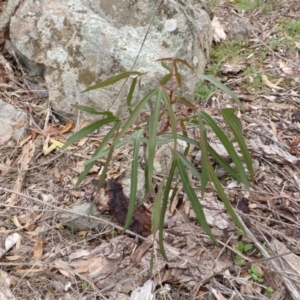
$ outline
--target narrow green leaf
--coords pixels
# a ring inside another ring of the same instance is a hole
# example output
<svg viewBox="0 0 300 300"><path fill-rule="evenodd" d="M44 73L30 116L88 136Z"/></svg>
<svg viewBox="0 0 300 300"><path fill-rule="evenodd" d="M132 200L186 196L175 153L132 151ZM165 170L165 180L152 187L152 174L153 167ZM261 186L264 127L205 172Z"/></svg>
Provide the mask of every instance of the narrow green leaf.
<svg viewBox="0 0 300 300"><path fill-rule="evenodd" d="M208 151L212 156L217 163L225 170L228 174L229 175L239 182L241 182L241 180L239 174L222 158L208 143Z"/></svg>
<svg viewBox="0 0 300 300"><path fill-rule="evenodd" d="M185 120L181 119L180 122L180 124L183 136L188 137L188 134L186 129ZM184 151L184 155L187 156L188 153L190 148L190 144L188 142L187 145Z"/></svg>
<svg viewBox="0 0 300 300"><path fill-rule="evenodd" d="M135 207L136 203L137 184L138 180L138 167L139 163L138 161L139 157L139 153L141 142L143 135L143 130L139 129L134 143L133 156L131 168L131 174L130 191L130 195L129 199L128 210L124 227L123 231L127 230L131 222Z"/></svg>
<svg viewBox="0 0 300 300"><path fill-rule="evenodd" d="M82 182L86 176L92 168L95 163L96 162L92 162L90 163L85 165L84 168L84 169L79 176L75 186L75 188L79 187L79 186Z"/></svg>
<svg viewBox="0 0 300 300"><path fill-rule="evenodd" d="M159 242L160 250L161 254L166 261L168 261L168 259L164 248L163 239L164 223L168 202L169 198L169 194L171 189L172 182L174 177L174 173L177 166L177 161L175 158L172 162L165 188L162 203L160 217L159 237Z"/></svg>
<svg viewBox="0 0 300 300"><path fill-rule="evenodd" d="M243 138L238 119L236 115L234 114L234 110L232 109L225 109L220 111L225 121L233 132L235 139L239 146L243 157L250 175L251 180L253 183L254 179L254 173L252 159L251 155ZM242 181L245 186L247 186L244 181Z"/></svg>
<svg viewBox="0 0 300 300"><path fill-rule="evenodd" d="M109 141L117 129L119 128L121 121L119 121L115 123L115 124L106 135L103 139L98 147L94 152L92 156L92 158L94 158L98 156L103 150L107 145ZM88 163L85 162L85 166L83 171L79 176L77 181L75 187L78 187L92 168L96 161L96 158ZM109 150L107 150L107 155Z"/></svg>
<svg viewBox="0 0 300 300"><path fill-rule="evenodd" d="M171 68L165 63L163 62L162 61L161 66L164 68L170 73L172 72Z"/></svg>
<svg viewBox="0 0 300 300"><path fill-rule="evenodd" d="M161 214L161 210L163 194L163 190L165 183L163 179L159 186L159 188L154 200L154 205L152 213L152 219L151 223L152 227L152 232L154 236L159 228L160 224Z"/></svg>
<svg viewBox="0 0 300 300"><path fill-rule="evenodd" d="M111 85L112 85L121 80L129 77L133 75L137 75L138 76L142 75L142 73L134 71L128 71L130 72L125 72L107 79L108 80L101 81L89 87L82 92L87 92L93 90L105 87Z"/></svg>
<svg viewBox="0 0 300 300"><path fill-rule="evenodd" d="M157 97L154 104L154 110L153 110L150 118L149 119L149 140L147 150L147 177L145 178L146 182L146 194L148 194L151 189L152 185L152 177L153 173L154 161L156 150L156 144L158 125L160 111L162 96L162 91L163 90L159 89L157 95Z"/></svg>
<svg viewBox="0 0 300 300"><path fill-rule="evenodd" d="M173 64L175 75L175 76L178 86L181 86L182 84L181 76L179 72L178 73L178 68L176 63L176 59Z"/></svg>
<svg viewBox="0 0 300 300"><path fill-rule="evenodd" d="M107 117L107 118L97 121L83 128L70 137L62 147L61 150L63 150L65 149L73 143L77 141L91 133L97 130L104 125L113 122L119 122L120 120L119 118L115 117Z"/></svg>
<svg viewBox="0 0 300 300"><path fill-rule="evenodd" d="M200 136L199 142L201 151L201 165L202 169L201 176L201 196L203 197L204 195L206 186L208 182L208 167L209 163L208 150L208 146L206 132L204 125L202 121L200 113L198 113L198 121Z"/></svg>
<svg viewBox="0 0 300 300"><path fill-rule="evenodd" d="M243 105L234 92L232 91L226 86L214 77L209 75L200 74L198 76L200 80L206 80L210 82L218 88L222 90L231 96L242 109L243 107Z"/></svg>
<svg viewBox="0 0 300 300"><path fill-rule="evenodd" d="M186 97L180 97L179 96L178 101L182 103L186 106L190 108L195 108L196 106L185 98Z"/></svg>
<svg viewBox="0 0 300 300"><path fill-rule="evenodd" d="M177 164L181 180L182 180L183 187L191 204L199 222L201 226L207 235L216 243L217 243L217 241L215 237L212 233L210 228L206 220L204 212L199 200L198 199L196 194L189 181L189 179L186 171L185 168L180 159L177 158Z"/></svg>
<svg viewBox="0 0 300 300"><path fill-rule="evenodd" d="M121 130L117 137L115 138L114 143L117 143L120 139L124 137L124 136L128 131L128 130L136 120L139 115L141 111L149 100L153 97L157 95L160 89L159 88L157 89L151 90L142 100L141 99L137 105L136 105L131 114L127 120L123 125Z"/></svg>
<svg viewBox="0 0 300 300"><path fill-rule="evenodd" d="M186 157L186 156L181 153L182 152L177 152L178 156L181 161L185 166L186 168L190 170L193 175L200 181L201 181L201 174L195 167Z"/></svg>
<svg viewBox="0 0 300 300"><path fill-rule="evenodd" d="M224 204L225 207L228 213L231 217L235 223L243 232L247 236L246 231L244 227L237 216L232 207L230 202L227 197L222 186L213 169L211 165L209 165L208 169L209 173L209 177L212 182L214 185L217 191L218 195Z"/></svg>
<svg viewBox="0 0 300 300"><path fill-rule="evenodd" d="M130 135L114 144L114 148L117 149L125 145L125 144L132 143L135 138L137 134L136 130L135 132L134 132ZM108 155L109 151L109 149L106 149L106 150L94 152L93 156L89 159L84 162L84 165L88 165L88 164L93 162L100 158L104 157L104 156Z"/></svg>
<svg viewBox="0 0 300 300"><path fill-rule="evenodd" d="M101 175L100 174L97 190L101 190L100 189L104 184L106 177L106 176L111 159L114 151L114 147L113 145L109 148L109 152L104 165Z"/></svg>
<svg viewBox="0 0 300 300"><path fill-rule="evenodd" d="M80 110L84 111L90 114L103 115L107 116L109 118L117 118L113 115L114 114L108 111L101 111L103 112L98 111L93 108L85 106L74 104L71 106L73 107Z"/></svg>
<svg viewBox="0 0 300 300"><path fill-rule="evenodd" d="M223 144L227 152L233 161L236 167L241 180L248 189L250 185L248 181L244 166L243 165L242 161L239 156L235 150L233 145L226 135L224 133L222 130L216 123L208 114L203 111L202 110L199 114L202 119L206 121L206 123L210 126L217 136L222 144ZM227 122L229 121L230 125L229 123L230 128L231 128L230 124L232 125L232 123L228 117Z"/></svg>
<svg viewBox="0 0 300 300"><path fill-rule="evenodd" d="M160 81L160 84L163 85L167 84L170 80L172 76L171 73L166 74Z"/></svg>
<svg viewBox="0 0 300 300"><path fill-rule="evenodd" d="M132 99L133 95L136 85L137 81L137 77L133 78L129 91L129 92L127 96L127 105L129 113L130 115L132 111L131 106Z"/></svg>

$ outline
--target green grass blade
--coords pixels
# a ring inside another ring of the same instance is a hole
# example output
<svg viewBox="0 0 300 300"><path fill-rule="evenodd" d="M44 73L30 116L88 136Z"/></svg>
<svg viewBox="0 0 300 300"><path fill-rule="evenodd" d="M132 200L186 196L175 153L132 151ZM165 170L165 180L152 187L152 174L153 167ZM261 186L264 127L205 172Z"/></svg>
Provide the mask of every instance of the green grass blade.
<svg viewBox="0 0 300 300"><path fill-rule="evenodd" d="M162 61L161 66L164 68L170 73L172 72L171 68L165 63L163 62Z"/></svg>
<svg viewBox="0 0 300 300"><path fill-rule="evenodd" d="M152 214L152 219L151 223L152 227L152 232L154 236L157 232L158 228L159 230L161 215L161 210L163 194L163 190L165 183L163 179L161 183L160 183L158 191L156 195L155 196L153 209Z"/></svg>
<svg viewBox="0 0 300 300"><path fill-rule="evenodd" d="M176 60L174 60L173 66L174 68L175 76L177 83L178 86L181 86L182 84L181 75L178 71L178 66L177 68Z"/></svg>
<svg viewBox="0 0 300 300"><path fill-rule="evenodd" d="M94 158L98 156L103 150L106 146L109 141L115 132L119 127L121 123L121 121L118 121L110 130L103 139L98 147L94 152L92 156L92 158ZM92 168L96 161L96 158L88 163L85 162L84 170L83 171L79 176L75 187L78 187ZM109 153L109 149L105 152Z"/></svg>
<svg viewBox="0 0 300 300"><path fill-rule="evenodd" d="M86 164L84 167L84 169L80 174L78 178L76 183L75 188L79 187L79 186L82 182L91 169L95 163L96 162L91 162L93 163Z"/></svg>
<svg viewBox="0 0 300 300"><path fill-rule="evenodd" d="M143 130L139 129L134 143L133 156L131 168L131 172L130 193L128 209L128 210L125 223L123 232L128 228L131 222L135 207L136 203L137 184L138 180L138 167L139 163L138 161L139 157L139 153L141 142L143 135Z"/></svg>
<svg viewBox="0 0 300 300"><path fill-rule="evenodd" d="M157 96L158 93L160 89L159 88L157 89L151 90L143 99L139 101L139 102L133 110L131 114L127 120L122 126L122 128L120 132L116 138L115 137L114 143L117 143L120 139L124 137L128 130L136 120L139 115L141 111L147 103L152 97Z"/></svg>
<svg viewBox="0 0 300 300"><path fill-rule="evenodd" d="M128 71L130 72L125 72L107 79L107 80L102 81L97 83L96 84L89 87L82 92L87 92L93 90L109 86L110 85L112 85L121 80L129 77L133 75L139 76L143 74L142 73L134 71Z"/></svg>
<svg viewBox="0 0 300 300"><path fill-rule="evenodd" d="M130 135L114 144L114 148L117 149L123 146L128 143L132 143L135 138L137 134L136 130L135 132L134 132ZM84 162L84 165L86 165L95 161L100 158L104 157L104 156L108 155L109 151L109 149L104 149L106 150L94 152L93 156L89 159Z"/></svg>
<svg viewBox="0 0 300 300"><path fill-rule="evenodd" d="M231 217L235 223L243 232L246 236L246 232L245 229L234 211L229 200L228 199L221 184L214 171L211 165L210 164L208 169L209 173L209 177L212 182L214 185L217 191L218 195L224 204L225 207L228 213Z"/></svg>
<svg viewBox="0 0 300 300"><path fill-rule="evenodd" d="M241 182L241 180L239 174L222 158L208 143L208 151L217 163L232 177L239 182Z"/></svg>
<svg viewBox="0 0 300 300"><path fill-rule="evenodd" d="M233 132L235 139L239 146L246 165L249 172L252 183L254 180L254 173L252 159L251 155L243 138L242 133L240 129L241 125L240 126L240 121L234 113L234 109L225 109L220 111L225 121ZM242 181L245 186L247 186L244 181Z"/></svg>
<svg viewBox="0 0 300 300"><path fill-rule="evenodd" d="M204 212L202 207L196 195L194 190L190 184L186 170L180 159L177 158L177 164L181 180L182 180L183 187L191 204L199 222L201 226L207 235L216 243L217 243L217 241L215 237L212 233L210 228L206 220Z"/></svg>
<svg viewBox="0 0 300 300"><path fill-rule="evenodd" d="M106 159L101 175L100 174L97 190L101 190L100 189L103 185L105 181L106 177L106 176L111 159L114 151L114 147L113 145L109 148L109 152Z"/></svg>
<svg viewBox="0 0 300 300"><path fill-rule="evenodd" d="M159 241L160 251L163 257L167 262L168 260L164 247L163 240L164 223L168 202L171 188L175 170L177 166L177 161L178 160L174 159L171 166L166 184L163 198L162 203L160 215L159 237Z"/></svg>
<svg viewBox="0 0 300 300"><path fill-rule="evenodd" d="M207 141L206 130L202 121L200 113L198 113L198 121L200 136L199 143L201 151L201 164L202 170L201 175L201 196L203 197L204 195L206 186L208 182L208 165L210 164L208 154L208 145Z"/></svg>
<svg viewBox="0 0 300 300"><path fill-rule="evenodd" d="M130 115L132 111L131 106L132 99L133 95L137 82L137 78L135 78L137 77L133 78L129 91L129 92L127 96L127 105L129 113Z"/></svg>
<svg viewBox="0 0 300 300"><path fill-rule="evenodd" d="M159 89L157 95L154 105L154 108L150 117L149 118L149 140L147 150L148 155L147 156L147 169L145 181L146 190L146 194L148 194L151 189L152 185L152 179L156 149L156 143L158 127L159 117L161 104L162 96L162 90Z"/></svg>
<svg viewBox="0 0 300 300"><path fill-rule="evenodd" d="M237 169L238 174L240 177L240 179L248 189L250 185L248 181L244 166L243 165L242 161L235 150L233 145L226 135L224 133L222 130L216 123L208 114L203 111L199 112L201 118L206 121L206 122L216 134L220 141L224 146L227 152L233 161ZM229 118L230 125L232 123Z"/></svg>
<svg viewBox="0 0 300 300"><path fill-rule="evenodd" d="M160 84L163 85L167 84L170 80L172 76L170 73L168 74L167 74L160 80Z"/></svg>
<svg viewBox="0 0 300 300"><path fill-rule="evenodd" d="M186 168L190 170L193 175L200 181L201 181L201 173L199 173L199 172L191 162L187 159L185 155L184 156L181 152L177 152L178 156L181 161L185 166Z"/></svg>
<svg viewBox="0 0 300 300"><path fill-rule="evenodd" d="M238 98L236 94L214 77L209 75L200 74L199 76L198 74L199 79L203 81L204 80L206 80L210 82L218 88L222 90L231 96L241 108L243 108L243 104L241 102Z"/></svg>
<svg viewBox="0 0 300 300"><path fill-rule="evenodd" d="M98 129L104 125L113 122L119 122L120 120L119 118L115 117L107 117L107 118L97 121L81 129L69 138L66 142L62 147L61 150L63 150L65 149L72 144L77 141Z"/></svg>
<svg viewBox="0 0 300 300"><path fill-rule="evenodd" d="M195 104L194 104L189 101L184 97L180 97L179 96L178 101L182 103L186 106L190 108L194 108L196 107Z"/></svg>

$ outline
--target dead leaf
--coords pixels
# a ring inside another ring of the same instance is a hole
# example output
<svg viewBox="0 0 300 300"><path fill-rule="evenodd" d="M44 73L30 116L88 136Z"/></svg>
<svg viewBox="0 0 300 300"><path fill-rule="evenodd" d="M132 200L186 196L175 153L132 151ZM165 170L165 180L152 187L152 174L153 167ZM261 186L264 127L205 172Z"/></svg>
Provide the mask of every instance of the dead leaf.
<svg viewBox="0 0 300 300"><path fill-rule="evenodd" d="M284 90L284 88L280 87L277 85L269 81L269 80L266 75L262 75L262 82L270 88L272 89L279 90Z"/></svg>
<svg viewBox="0 0 300 300"><path fill-rule="evenodd" d="M14 233L10 235L6 238L5 245L5 250L8 251L14 246L16 245L20 245L21 236L17 233Z"/></svg>
<svg viewBox="0 0 300 300"><path fill-rule="evenodd" d="M34 259L37 260L42 257L43 253L43 239L39 237L37 237L34 247L33 252L34 253L33 256Z"/></svg>
<svg viewBox="0 0 300 300"><path fill-rule="evenodd" d="M17 216L15 216L17 215L13 216L12 221L15 226L19 229L23 228L22 227L19 221Z"/></svg>
<svg viewBox="0 0 300 300"><path fill-rule="evenodd" d="M14 261L19 259L23 256L19 255L14 255L16 256L5 256L5 260L6 259L10 261Z"/></svg>

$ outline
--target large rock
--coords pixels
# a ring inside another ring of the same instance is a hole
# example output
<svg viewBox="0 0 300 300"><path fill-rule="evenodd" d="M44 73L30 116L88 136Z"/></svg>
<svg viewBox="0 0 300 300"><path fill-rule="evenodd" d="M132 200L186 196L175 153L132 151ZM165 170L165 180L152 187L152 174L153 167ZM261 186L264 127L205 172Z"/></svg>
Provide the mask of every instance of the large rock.
<svg viewBox="0 0 300 300"><path fill-rule="evenodd" d="M167 0L158 8L148 35L147 31L152 18L160 1L138 0L140 1L122 0L101 1L97 0L24 0L10 21L10 34L11 40L18 51L34 62L44 65L46 69L45 78L49 91L49 96L54 109L69 116L77 112L70 105L76 103L114 112L120 112L120 108L124 108L125 96L128 90L128 85L119 92L123 82L111 87L82 94L80 92L97 82L131 69L138 54L142 43L143 47L133 70L147 72L140 90L138 94L142 95L154 85L161 74L165 74L166 70L154 60L166 57L177 57L187 60L199 72L203 71L209 54L212 37L210 18L197 1L190 0L184 1ZM186 93L192 94L195 80L188 80ZM147 33L147 37L144 44L143 39ZM119 93L118 99L114 100Z"/></svg>

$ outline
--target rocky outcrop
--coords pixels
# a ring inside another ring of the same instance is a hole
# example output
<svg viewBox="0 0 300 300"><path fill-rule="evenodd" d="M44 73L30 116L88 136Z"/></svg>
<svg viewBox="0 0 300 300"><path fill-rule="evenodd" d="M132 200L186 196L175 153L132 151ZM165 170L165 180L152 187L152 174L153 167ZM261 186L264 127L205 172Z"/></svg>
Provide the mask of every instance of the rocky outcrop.
<svg viewBox="0 0 300 300"><path fill-rule="evenodd" d="M124 106L124 98L128 90L127 84L119 94L123 82L111 87L82 94L81 92L89 86L97 82L131 69L148 73L143 81L138 94L144 93L157 82L157 77L167 71L154 61L164 57L178 57L186 60L195 67L198 72L202 72L206 63L210 50L212 35L210 20L208 15L196 1L177 1L173 0L163 1L159 7L159 1L139 0L141 1L119 0L104 1L92 0L70 0L66 1L56 0L24 0L12 18L10 25L10 37L13 44L20 53L30 60L45 66L45 78L49 92L49 98L54 109L68 116L73 116L77 113L70 105L75 103L91 106L98 109L119 112ZM191 94L196 80L188 80L186 92ZM135 65L135 60L139 53L142 44L143 46Z"/></svg>

